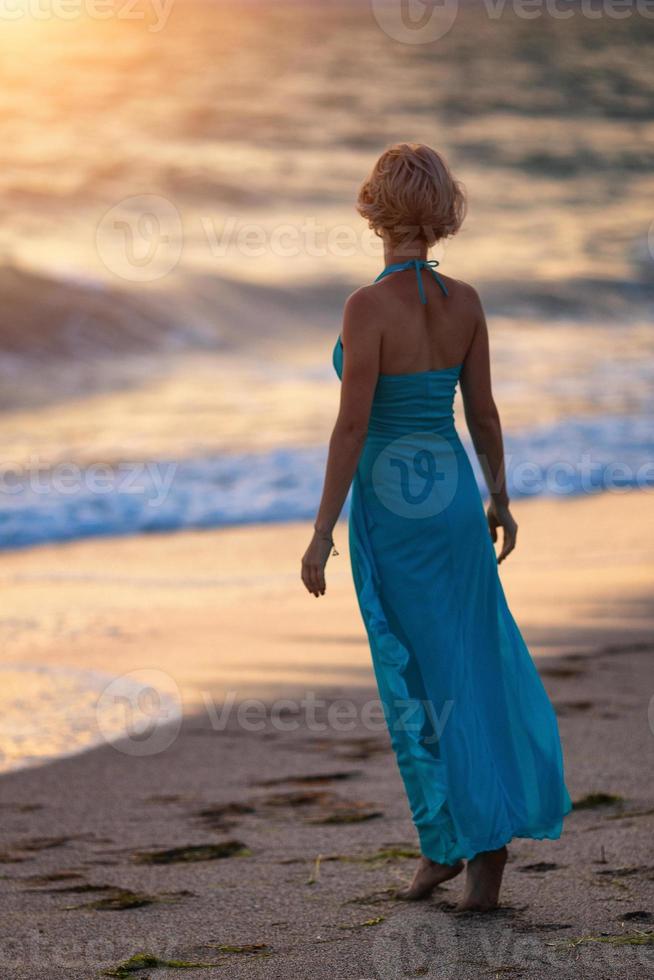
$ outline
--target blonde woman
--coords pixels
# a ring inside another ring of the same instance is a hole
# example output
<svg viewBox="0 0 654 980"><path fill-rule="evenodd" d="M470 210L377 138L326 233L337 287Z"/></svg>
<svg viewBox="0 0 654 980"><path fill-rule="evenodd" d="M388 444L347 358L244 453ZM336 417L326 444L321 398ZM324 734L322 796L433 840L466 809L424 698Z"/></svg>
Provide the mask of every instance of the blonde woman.
<svg viewBox="0 0 654 980"><path fill-rule="evenodd" d="M313 597L325 595L325 567L333 544L332 531L352 485L349 537L352 572L387 724L423 853L411 885L400 894L407 899L422 899L468 866L460 910L487 910L497 906L509 840L515 837L558 839L571 802L564 780L562 753L555 714L528 650L507 605L497 567L515 548L517 527L509 506L500 421L492 394L487 327L479 296L471 286L435 271L436 262L427 260L428 248L459 231L465 212L464 192L437 151L420 144L397 144L383 153L359 192L358 210L384 242L385 267L377 279L349 296L332 360L341 381L340 407L331 438L322 496L311 541L302 559L302 581ZM454 426L453 399L457 383L461 388L467 425L488 486L489 504L485 512L469 460ZM499 554L493 548L502 530Z"/></svg>

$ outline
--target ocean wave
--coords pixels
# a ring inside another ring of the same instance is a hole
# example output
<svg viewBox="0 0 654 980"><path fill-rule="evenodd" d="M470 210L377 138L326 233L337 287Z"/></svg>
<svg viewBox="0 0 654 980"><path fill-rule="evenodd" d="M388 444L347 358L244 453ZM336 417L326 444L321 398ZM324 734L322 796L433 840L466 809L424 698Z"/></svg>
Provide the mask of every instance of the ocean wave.
<svg viewBox="0 0 654 980"><path fill-rule="evenodd" d="M124 535L243 524L308 519L314 517L321 490L327 450L318 446L175 460L128 462L119 465L56 468L45 473L4 474L0 494L0 547L8 549L93 536ZM648 419L641 416L607 416L603 417L568 419L506 436L505 443L509 491L514 499L539 496L564 497L605 491L622 492L629 488L654 489L654 432ZM467 444L481 491L486 493L478 464Z"/></svg>
<svg viewBox="0 0 654 980"><path fill-rule="evenodd" d="M2 265L0 269L0 288L3 298L2 314L0 318L0 364L9 357L36 360L71 360L81 363L89 356L104 357L119 354L149 350L161 344L174 327L166 318L163 302L157 304L81 274L72 277L47 275L13 265Z"/></svg>
<svg viewBox="0 0 654 980"><path fill-rule="evenodd" d="M120 361L129 375L129 357L173 351L233 349L248 352L257 343L292 343L294 337L335 330L340 309L353 284L337 274L317 276L302 282L259 283L197 272L187 275L184 288L170 294L122 289L81 273L49 275L6 264L0 267L0 288L4 303L0 319L0 377L13 375L20 367L53 364L83 365L92 361ZM525 318L553 325L574 320L576 326L649 321L654 311L654 283L650 256L633 252L634 278L497 279L476 282L489 316L521 321Z"/></svg>
<svg viewBox="0 0 654 980"><path fill-rule="evenodd" d="M573 319L580 325L593 325L612 321L617 324L627 323L640 318L651 319L654 309L654 282L651 278L651 256L648 262L635 251L631 259L634 270L634 278L609 278L573 277L552 280L538 279L512 281L499 279L479 283L479 290L489 316L503 316L518 320L522 317L542 319L552 324Z"/></svg>

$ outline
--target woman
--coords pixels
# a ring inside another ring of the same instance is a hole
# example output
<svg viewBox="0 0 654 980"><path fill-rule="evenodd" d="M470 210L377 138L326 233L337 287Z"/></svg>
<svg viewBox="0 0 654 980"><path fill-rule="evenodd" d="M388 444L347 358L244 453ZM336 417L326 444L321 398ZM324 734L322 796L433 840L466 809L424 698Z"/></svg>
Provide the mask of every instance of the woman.
<svg viewBox="0 0 654 980"><path fill-rule="evenodd" d="M558 838L571 803L564 781L561 748L555 714L527 648L507 606L496 566L515 548L517 527L509 507L500 423L491 388L487 326L478 295L471 286L435 272L436 262L427 262L428 247L458 231L465 212L464 193L437 152L421 144L400 144L385 151L360 189L357 208L384 242L385 268L375 282L350 295L332 360L342 383L340 407L330 443L323 492L312 539L302 560L302 581L316 598L326 593L324 569L333 544L332 532L352 483L349 537L352 569L360 610L368 635L380 697L423 853L411 885L401 895L408 899L422 898L467 867L461 910L486 910L497 906L508 843L513 837ZM485 514L472 469L454 426L452 408L456 383L460 382L467 425L488 486L490 501ZM494 548L501 527L502 539L498 557Z"/></svg>

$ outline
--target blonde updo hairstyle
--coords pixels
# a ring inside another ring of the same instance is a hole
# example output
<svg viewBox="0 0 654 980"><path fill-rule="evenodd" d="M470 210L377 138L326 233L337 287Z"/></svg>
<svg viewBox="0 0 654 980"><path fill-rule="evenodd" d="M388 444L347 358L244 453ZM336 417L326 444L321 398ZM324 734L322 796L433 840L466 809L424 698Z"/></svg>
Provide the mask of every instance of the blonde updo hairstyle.
<svg viewBox="0 0 654 980"><path fill-rule="evenodd" d="M421 242L430 247L440 240L456 234L465 218L466 202L462 185L454 179L444 159L433 149L423 144L413 143L401 143L390 147L378 159L371 173L361 186L357 202L357 209L375 233L395 246Z"/></svg>

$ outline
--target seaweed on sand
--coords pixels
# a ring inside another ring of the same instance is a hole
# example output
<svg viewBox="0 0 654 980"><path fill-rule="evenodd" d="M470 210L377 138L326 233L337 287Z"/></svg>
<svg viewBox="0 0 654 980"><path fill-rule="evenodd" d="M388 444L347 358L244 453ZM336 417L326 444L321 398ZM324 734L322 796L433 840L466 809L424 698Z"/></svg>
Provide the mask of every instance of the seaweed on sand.
<svg viewBox="0 0 654 980"><path fill-rule="evenodd" d="M151 969L190 969L209 968L217 964L212 963L175 960L164 960L151 953L143 952L134 955L111 970L105 971L104 975L121 979L128 978L137 973Z"/></svg>
<svg viewBox="0 0 654 980"><path fill-rule="evenodd" d="M198 845L188 845L169 849L135 853L132 858L136 863L157 865L186 862L206 861L236 857L249 856L251 852L243 843L237 840L230 840L219 843L213 843Z"/></svg>
<svg viewBox="0 0 654 980"><path fill-rule="evenodd" d="M625 800L622 796L599 791L587 794L578 800L573 802L573 810L593 809L600 807L622 804Z"/></svg>

